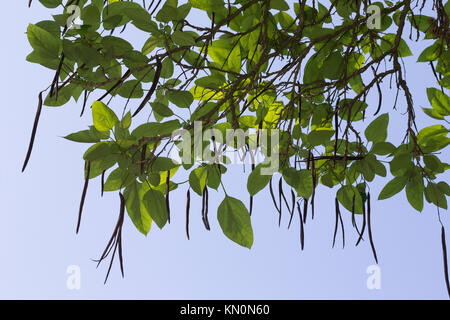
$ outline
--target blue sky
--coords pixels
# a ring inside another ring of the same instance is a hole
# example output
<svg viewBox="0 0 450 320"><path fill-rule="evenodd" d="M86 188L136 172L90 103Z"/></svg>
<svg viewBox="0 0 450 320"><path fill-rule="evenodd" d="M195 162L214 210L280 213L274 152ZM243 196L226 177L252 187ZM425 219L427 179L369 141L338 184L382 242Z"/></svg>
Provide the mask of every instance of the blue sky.
<svg viewBox="0 0 450 320"><path fill-rule="evenodd" d="M210 191L210 232L203 229L200 212L200 197L193 196L191 211L191 241L187 240L184 232L185 212L185 186L172 195L172 223L161 231L154 224L147 238L137 232L130 220L126 219L123 231L125 279L121 278L118 265L114 265L108 284L103 285L107 263L97 268L92 259L98 258L111 234L118 215L119 198L116 192L100 197L100 182L95 180L90 183L80 235L75 235L76 218L83 181L83 166L82 155L87 146L66 141L60 137L85 128L92 121L89 115L79 118L80 106L72 102L60 108L44 107L31 160L25 174L20 172L29 138L37 101L37 93L48 85L54 72L24 61L30 50L25 33L28 23L50 18L49 12L36 1L30 10L24 1L11 1L4 4L0 25L3 32L1 89L3 117L0 133L3 143L0 164L0 298L37 298L78 299L82 298L143 299L390 299L447 299L444 280L439 225L435 208L427 204L422 213L415 212L407 202L404 192L388 200L373 202L373 235L378 254L381 273L381 290L368 290L366 268L374 263L368 240L355 248L356 234L352 229L350 213L343 212L348 245L345 249L331 247L334 224L334 190L321 186L316 199L316 218L305 225L305 251L300 251L297 216L290 230L286 228L288 220L284 215L281 229L277 224L277 218L267 189L256 195L252 220L255 242L251 250L240 247L227 239L222 233L215 217L215 209L223 198L223 193ZM428 105L425 88L436 85L426 64L414 64L415 57L405 58L408 82L414 94L418 127L434 124L418 107ZM240 166L233 166L223 181L230 195L247 201L246 176ZM391 114L389 134L394 142L401 142L407 120L400 114L406 109L402 95L399 110ZM81 272L81 290L68 290L66 268L71 265L79 265ZM382 112L392 111L394 92L385 92ZM387 180L378 178L369 186L375 199ZM413 53L418 55L427 43L411 44ZM377 99L375 94L369 98L369 108L376 109ZM442 211L442 220L446 226L450 226L447 212ZM448 149L440 160L449 162ZM448 180L448 173L440 179ZM446 229L450 239L450 228Z"/></svg>

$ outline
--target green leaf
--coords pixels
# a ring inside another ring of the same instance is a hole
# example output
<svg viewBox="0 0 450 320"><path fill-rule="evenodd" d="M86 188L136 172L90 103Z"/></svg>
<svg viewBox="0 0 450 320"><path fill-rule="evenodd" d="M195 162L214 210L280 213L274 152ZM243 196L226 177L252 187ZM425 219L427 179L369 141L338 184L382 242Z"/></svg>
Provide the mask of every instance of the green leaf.
<svg viewBox="0 0 450 320"><path fill-rule="evenodd" d="M166 95L169 101L182 108L189 108L193 102L194 99L192 95L189 91L168 91L167 90Z"/></svg>
<svg viewBox="0 0 450 320"><path fill-rule="evenodd" d="M177 120L171 120L169 121L160 123L152 122L146 123L137 127L131 134L133 136L137 139L144 137L155 137L170 134L174 131L180 128L180 122Z"/></svg>
<svg viewBox="0 0 450 320"><path fill-rule="evenodd" d="M363 203L360 192L359 192L358 188L352 185L345 185L338 190L337 194L337 198L340 203L344 206L344 208L351 212L353 207L353 198L354 200L354 212L357 214L362 214L363 210L362 208L363 204Z"/></svg>
<svg viewBox="0 0 450 320"><path fill-rule="evenodd" d="M191 33L185 32L181 32L183 31L176 30L171 36L173 41L177 44L181 46L191 46L195 45L195 40Z"/></svg>
<svg viewBox="0 0 450 320"><path fill-rule="evenodd" d="M169 58L167 58L162 61L162 63L161 78L165 78L165 79L169 78L173 75L174 71L174 66L172 60Z"/></svg>
<svg viewBox="0 0 450 320"><path fill-rule="evenodd" d="M120 88L118 92L119 95L127 99L130 98L141 98L143 95L143 91L141 82L137 80L131 80L123 83Z"/></svg>
<svg viewBox="0 0 450 320"><path fill-rule="evenodd" d="M398 176L393 179L385 185L385 186L382 190L377 200L381 200L389 198L398 193L404 188L408 180L408 176Z"/></svg>
<svg viewBox="0 0 450 320"><path fill-rule="evenodd" d="M122 119L120 123L121 127L124 129L129 129L130 125L131 125L132 119L131 113L130 111L125 114L125 115Z"/></svg>
<svg viewBox="0 0 450 320"><path fill-rule="evenodd" d="M447 209L447 200L444 192L435 184L431 182L430 181L425 189L425 196L426 200L430 203L432 203L441 208L446 209Z"/></svg>
<svg viewBox="0 0 450 320"><path fill-rule="evenodd" d="M365 131L365 135L368 140L374 142L374 143L381 142L385 141L387 137L387 129L389 121L389 115L390 114L386 113L381 115L371 122Z"/></svg>
<svg viewBox="0 0 450 320"><path fill-rule="evenodd" d="M222 165L215 164L211 164L206 166L208 171L207 185L211 188L217 190L220 185L221 179L221 174L225 174L226 168ZM219 170L219 166L220 168L220 173Z"/></svg>
<svg viewBox="0 0 450 320"><path fill-rule="evenodd" d="M435 152L440 150L444 148L450 143L450 139L446 137L448 134L448 130L444 126L440 125L431 125L433 126L426 127L419 131L417 138L419 144L423 152L428 153Z"/></svg>
<svg viewBox="0 0 450 320"><path fill-rule="evenodd" d="M149 213L152 218L161 230L164 227L168 219L168 213L165 200L163 193L157 190L151 188L144 194L143 200L144 206Z"/></svg>
<svg viewBox="0 0 450 320"><path fill-rule="evenodd" d="M173 115L174 114L172 110L166 105L160 102L156 102L158 101L150 103L150 104L153 110L159 115L163 117L169 117Z"/></svg>
<svg viewBox="0 0 450 320"><path fill-rule="evenodd" d="M191 171L190 175L189 176L189 183L191 187L198 195L202 196L202 194L207 182L207 177L208 171L206 167L201 166Z"/></svg>
<svg viewBox="0 0 450 320"><path fill-rule="evenodd" d="M100 138L97 136L93 134L92 130L83 130L68 135L64 137L65 139L76 142L87 143L92 143L99 142Z"/></svg>
<svg viewBox="0 0 450 320"><path fill-rule="evenodd" d="M270 8L278 10L283 11L289 10L289 6L286 2L285 0L270 0Z"/></svg>
<svg viewBox="0 0 450 320"><path fill-rule="evenodd" d="M299 179L299 183L296 189L297 192L299 196L304 198L308 198L312 195L313 187L313 182L312 175L310 170L300 170L298 171Z"/></svg>
<svg viewBox="0 0 450 320"><path fill-rule="evenodd" d="M93 123L96 129L100 131L108 131L112 129L119 121L117 117L114 112L101 101L95 101L92 106Z"/></svg>
<svg viewBox="0 0 450 320"><path fill-rule="evenodd" d="M330 128L320 128L313 130L309 133L308 137L308 141L311 145L315 146L319 145L324 144L330 140L330 139L334 134L334 130Z"/></svg>
<svg viewBox="0 0 450 320"><path fill-rule="evenodd" d="M250 195L253 196L266 187L272 177L272 175L262 175L261 173L261 169L263 166L263 164L258 164L255 168L250 174L247 181L247 189Z"/></svg>
<svg viewBox="0 0 450 320"><path fill-rule="evenodd" d="M450 99L446 94L435 88L427 88L427 96L429 101L433 108L438 114L442 116L446 116L450 115Z"/></svg>
<svg viewBox="0 0 450 320"><path fill-rule="evenodd" d="M147 235L151 228L152 219L149 213L143 203L144 190L143 185L135 181L125 189L124 193L124 197L126 201L126 208L129 216L132 221L138 230L145 235Z"/></svg>
<svg viewBox="0 0 450 320"><path fill-rule="evenodd" d="M179 166L180 165L170 158L160 156L156 158L152 163L151 169L154 171L166 171L171 170Z"/></svg>
<svg viewBox="0 0 450 320"><path fill-rule="evenodd" d="M392 153L395 151L395 147L392 143L388 142L380 141L381 142L374 143L372 148L371 152L378 155L387 155Z"/></svg>
<svg viewBox="0 0 450 320"><path fill-rule="evenodd" d="M381 38L381 49L385 52L391 49L394 45L396 37L396 34L387 34ZM412 56L412 53L409 48L405 41L401 38L400 41L398 48L398 55L399 57L403 57Z"/></svg>
<svg viewBox="0 0 450 320"><path fill-rule="evenodd" d="M422 177L418 174L414 176L407 182L405 190L408 201L411 205L415 209L420 212L423 210L423 200L424 186Z"/></svg>
<svg viewBox="0 0 450 320"><path fill-rule="evenodd" d="M446 182L442 181L437 183L437 187L445 194L448 196L450 196L450 187Z"/></svg>
<svg viewBox="0 0 450 320"><path fill-rule="evenodd" d="M58 57L59 55L60 44L60 40L56 38L49 32L33 24L29 24L27 31L27 36L30 43L34 50L43 56L47 58Z"/></svg>
<svg viewBox="0 0 450 320"><path fill-rule="evenodd" d="M192 6L192 7L200 9L209 13L213 12L214 11L218 11L224 8L224 1L222 0L189 0L189 2Z"/></svg>
<svg viewBox="0 0 450 320"><path fill-rule="evenodd" d="M85 153L83 157L85 161L91 161L96 160L103 159L111 155L112 154L112 150L110 146L109 142L102 141L97 143L89 148Z"/></svg>
<svg viewBox="0 0 450 320"><path fill-rule="evenodd" d="M229 239L242 246L251 249L253 242L253 232L250 219L250 216L247 209L243 203L238 199L226 196L219 206L218 209L217 217L222 230Z"/></svg>
<svg viewBox="0 0 450 320"><path fill-rule="evenodd" d="M40 0L38 1L47 8L55 8L60 5L62 1L60 0Z"/></svg>
<svg viewBox="0 0 450 320"><path fill-rule="evenodd" d="M166 23L177 19L178 15L177 8L177 0L167 0L162 7L158 12L156 16L156 20L161 22L165 22Z"/></svg>
<svg viewBox="0 0 450 320"><path fill-rule="evenodd" d="M135 175L131 174L129 170L126 170L119 167L112 171L109 175L104 185L104 191L115 191L126 187L135 181Z"/></svg>

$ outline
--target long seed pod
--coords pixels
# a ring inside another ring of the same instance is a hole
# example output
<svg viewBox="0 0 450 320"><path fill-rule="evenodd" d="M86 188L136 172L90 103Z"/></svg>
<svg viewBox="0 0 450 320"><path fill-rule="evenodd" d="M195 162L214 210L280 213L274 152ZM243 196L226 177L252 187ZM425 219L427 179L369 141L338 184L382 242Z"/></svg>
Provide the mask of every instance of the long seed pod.
<svg viewBox="0 0 450 320"><path fill-rule="evenodd" d="M303 220L306 225L307 218L308 208L308 200L307 198L303 198L304 202L303 207Z"/></svg>
<svg viewBox="0 0 450 320"><path fill-rule="evenodd" d="M77 235L78 234L81 222L82 213L86 196L87 191L89 182L90 170L90 161L87 161L86 164L86 172L85 181L84 185L80 202L78 218L77 226L76 231Z"/></svg>
<svg viewBox="0 0 450 320"><path fill-rule="evenodd" d="M102 173L101 178L101 195L103 198L104 190L105 178L105 174L106 170L105 169Z"/></svg>
<svg viewBox="0 0 450 320"><path fill-rule="evenodd" d="M314 211L315 206L314 206L316 183L315 163L315 162L311 154L310 156L311 160L311 171L312 169L311 175L312 173L313 186L311 198L311 218L314 219Z"/></svg>
<svg viewBox="0 0 450 320"><path fill-rule="evenodd" d="M122 194L123 193L119 193L120 199L120 211L119 215L118 220L114 229L112 235L105 248L99 260L93 260L97 262L97 268L103 260L107 258L112 250L112 254L107 273L104 282L106 284L112 267L117 249L118 249L119 260L122 277L124 277L123 257L122 250L122 228L124 220L125 206L125 200Z"/></svg>
<svg viewBox="0 0 450 320"><path fill-rule="evenodd" d="M375 81L378 92L378 105L376 110L373 116L376 116L379 112L381 110L382 102L382 91L378 80ZM376 77L376 71L373 66L371 68L373 72L373 73Z"/></svg>
<svg viewBox="0 0 450 320"><path fill-rule="evenodd" d="M352 226L356 228L355 210L355 200L356 196L354 195L353 194L352 201L352 206L351 210L352 216Z"/></svg>
<svg viewBox="0 0 450 320"><path fill-rule="evenodd" d="M61 69L64 62L64 57L65 59L64 52L61 54L61 58L59 64L55 73L55 75L50 88L49 97L53 97L53 93L55 92L55 98L57 101L58 97L58 81Z"/></svg>
<svg viewBox="0 0 450 320"><path fill-rule="evenodd" d="M333 241L332 248L334 248L337 234L338 226L338 219L339 221L338 212L338 200L339 199L335 198L335 226L334 230Z"/></svg>
<svg viewBox="0 0 450 320"><path fill-rule="evenodd" d="M282 211L282 205L281 200L282 202L282 197L284 197L283 191L282 188L282 179L280 176L279 183L279 222L279 226L281 225Z"/></svg>
<svg viewBox="0 0 450 320"><path fill-rule="evenodd" d="M205 185L204 193L205 191L205 207L204 216L205 226L208 231L210 230L210 227L208 218L208 214L209 198L208 189Z"/></svg>
<svg viewBox="0 0 450 320"><path fill-rule="evenodd" d="M295 194L293 190L291 189L292 206L292 209L290 213L290 218L288 226L288 230L289 229L292 222L293 217L295 209ZM298 210L300 210L299 208Z"/></svg>
<svg viewBox="0 0 450 320"><path fill-rule="evenodd" d="M162 68L162 64L158 56L156 56L156 70L152 85L150 89L138 108L137 109L132 116L136 116L145 106L148 103L158 84Z"/></svg>
<svg viewBox="0 0 450 320"><path fill-rule="evenodd" d="M43 104L42 97L42 92L40 92L38 96L38 105L32 130L32 132L27 152L24 163L22 168L22 172L24 171L29 161L33 147L37 130L38 125L42 109L42 102Z"/></svg>
<svg viewBox="0 0 450 320"><path fill-rule="evenodd" d="M447 290L449 296L450 298L450 284L449 279L448 262L446 245L445 232L444 226L442 226L441 231L441 238L443 254L444 272L445 279Z"/></svg>
<svg viewBox="0 0 450 320"><path fill-rule="evenodd" d="M272 177L269 181L269 189L272 200L275 207L278 213L281 210L278 207L274 194L272 184Z"/></svg>
<svg viewBox="0 0 450 320"><path fill-rule="evenodd" d="M168 215L168 222L170 225L170 201L169 197L170 189L170 170L167 171L166 186L166 207Z"/></svg>
<svg viewBox="0 0 450 320"><path fill-rule="evenodd" d="M253 205L253 196L250 196L250 198L249 203L250 201L249 208L249 212L250 216L252 215ZM250 155L252 159L251 168L252 173L255 168L255 162L252 155L251 151L250 150ZM257 134L257 140L259 136Z"/></svg>
<svg viewBox="0 0 450 320"><path fill-rule="evenodd" d="M84 96L82 108L80 115L80 117L82 117L84 113L87 102L88 96L88 91L86 90L84 90Z"/></svg>
<svg viewBox="0 0 450 320"><path fill-rule="evenodd" d="M338 115L339 99L336 105L336 108L334 116L335 133L334 150L334 157L333 161L334 167L336 164L337 146L339 134L339 128Z"/></svg>
<svg viewBox="0 0 450 320"><path fill-rule="evenodd" d="M375 260L378 265L378 261L376 252L375 247L373 241L372 233L371 228L371 214L370 197L370 193L368 193L368 197L367 199L368 203L367 212L367 220L368 232L370 243L374 257Z"/></svg>
<svg viewBox="0 0 450 320"><path fill-rule="evenodd" d="M342 231L342 238L343 244L343 248L345 248L345 232L342 216L340 211L338 201L337 203L337 211L341 227Z"/></svg>
<svg viewBox="0 0 450 320"><path fill-rule="evenodd" d="M362 208L363 210L363 221L361 231L358 239L355 245L357 247L361 240L363 240L363 235L365 231L366 223L366 212L365 205L364 203Z"/></svg>
<svg viewBox="0 0 450 320"><path fill-rule="evenodd" d="M302 214L300 208L299 202L297 202L297 208L300 220L300 236L301 250L305 249L304 248L304 223L302 218Z"/></svg>
<svg viewBox="0 0 450 320"><path fill-rule="evenodd" d="M115 89L123 83L131 74L131 70L129 68L124 74L121 79L120 79L104 94L97 100L100 101L102 100Z"/></svg>
<svg viewBox="0 0 450 320"><path fill-rule="evenodd" d="M201 209L202 216L202 220L207 231L208 230L209 232L210 228L208 218L208 191L206 185L205 187L202 194L202 211Z"/></svg>
<svg viewBox="0 0 450 320"><path fill-rule="evenodd" d="M189 221L190 203L190 192L189 188L187 192L186 205L186 231L187 239L190 240L189 229Z"/></svg>
<svg viewBox="0 0 450 320"><path fill-rule="evenodd" d="M334 248L337 232L338 227L338 223L340 223L342 231L343 249L345 246L345 232L342 217L340 212L339 203L339 202L336 196L335 201L335 214L336 212L335 226L333 239L333 243L332 247Z"/></svg>

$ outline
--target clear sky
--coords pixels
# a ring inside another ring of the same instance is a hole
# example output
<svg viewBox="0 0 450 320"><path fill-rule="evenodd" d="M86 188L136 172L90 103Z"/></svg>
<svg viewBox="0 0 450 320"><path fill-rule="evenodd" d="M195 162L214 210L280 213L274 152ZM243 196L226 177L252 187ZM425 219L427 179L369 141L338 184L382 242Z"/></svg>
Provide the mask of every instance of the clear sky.
<svg viewBox="0 0 450 320"><path fill-rule="evenodd" d="M100 181L94 180L90 183L80 234L75 236L76 219L83 181L83 166L82 155L87 146L66 141L60 137L85 128L92 121L88 112L83 118L79 118L80 106L72 102L60 108L44 107L31 160L25 173L20 173L30 134L35 112L38 92L48 86L54 72L24 60L30 49L25 32L28 23L50 18L50 12L35 1L31 9L26 8L26 1L3 2L1 23L2 37L0 90L2 98L2 109L0 175L0 298L78 299L82 298L147 299L345 299L446 299L447 295L444 282L440 232L436 209L427 204L422 213L415 212L407 202L404 192L384 201L373 201L373 235L378 254L381 273L381 290L368 290L366 268L375 263L367 240L355 248L356 235L351 226L350 214L343 211L348 247L331 249L334 224L334 191L322 186L318 189L315 220L306 222L305 230L306 242L304 251L300 251L298 217L294 218L292 229L287 230L287 214L283 218L281 229L277 225L277 218L267 189L256 195L252 218L255 240L251 250L240 247L227 239L222 233L215 217L215 210L223 197L223 192L210 191L210 233L203 228L200 211L200 198L193 195L191 210L191 240L187 241L184 230L186 186L172 193L172 223L160 231L154 224L147 238L139 233L127 216L123 231L123 245L125 265L125 279L121 278L118 265L114 265L108 284L103 284L107 263L97 268L93 260L99 257L110 236L117 219L119 200L117 191L100 198ZM426 64L415 64L415 57L405 58L408 82L413 92L419 128L433 123L418 107L428 105L425 88L436 85ZM231 195L243 199L247 204L246 177L241 166L233 166L225 177L224 183ZM391 114L389 133L397 144L402 139L407 119L400 114L406 109L402 95L398 111ZM68 275L66 271L69 265L79 265L81 273L81 290L68 290L66 283ZM369 186L375 199L387 180L378 178ZM393 94L385 92L382 112L392 111ZM442 219L447 228L447 238L450 239L450 220L446 211L442 211ZM411 44L412 51L417 55L428 43ZM376 110L377 97L369 97L369 109ZM447 148L441 160L450 162ZM141 44L147 39L136 39ZM440 179L448 180L448 174Z"/></svg>

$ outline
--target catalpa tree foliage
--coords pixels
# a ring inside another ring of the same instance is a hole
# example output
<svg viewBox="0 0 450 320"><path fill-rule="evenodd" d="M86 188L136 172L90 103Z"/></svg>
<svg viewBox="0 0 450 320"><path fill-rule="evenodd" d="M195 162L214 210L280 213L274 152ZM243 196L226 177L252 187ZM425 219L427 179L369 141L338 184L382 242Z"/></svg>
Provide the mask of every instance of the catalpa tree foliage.
<svg viewBox="0 0 450 320"><path fill-rule="evenodd" d="M442 158L444 148L450 143L447 117L450 113L449 98L445 91L450 87L449 54L448 50L450 5L440 0L397 1L339 0L332 1L240 0L136 1L38 0L44 7L60 11L49 19L28 25L27 36L33 50L26 60L54 70L54 77L47 88L39 93L39 103L24 170L29 160L42 108L63 106L71 100L80 101L81 114L91 114L92 124L89 128L67 135L66 139L88 145L83 157L85 164L85 182L80 205L77 232L80 228L83 206L90 180L99 177L102 183L102 192L117 192L120 197L120 213L115 230L98 262L111 255L110 269L115 255L118 255L123 274L121 232L126 212L138 231L147 235L153 222L161 229L171 220L170 205L172 199L186 196L186 232L189 239L189 213L191 195L202 196L202 217L205 227L209 230L208 195L212 188L225 196L217 209L217 220L226 236L241 246L251 248L253 241L251 218L253 199L260 191L267 188L280 219L284 209L291 217L299 215L300 245L304 246L304 222L314 217L314 204L321 186L337 190L335 201L336 216L333 247L340 229L345 243L341 209L349 211L359 241L368 239L377 262L370 224L371 198L368 185L377 176L386 177L386 184L375 200L387 199L404 190L411 206L418 211L423 211L424 200L446 210L450 186L437 178L450 167ZM231 162L230 153L249 160L251 172L246 179L249 196L239 199L229 191L221 180ZM418 64L426 64L436 81L434 86L415 93L409 89L402 58L413 55ZM392 111L404 115L405 132L402 141L388 141L389 115ZM416 112L424 112L436 124L422 128L416 127ZM422 52L412 53L405 39L429 43ZM414 94L427 96L430 104L422 109L414 103ZM143 39L143 46L135 48L126 38L129 34ZM385 90L394 91L395 101L382 100ZM446 270L445 232L442 225L442 243ZM189 178L185 185L178 178L184 170ZM366 99L372 90L375 97L370 105ZM189 19L194 11L205 19ZM388 168L393 178L387 177Z"/></svg>

